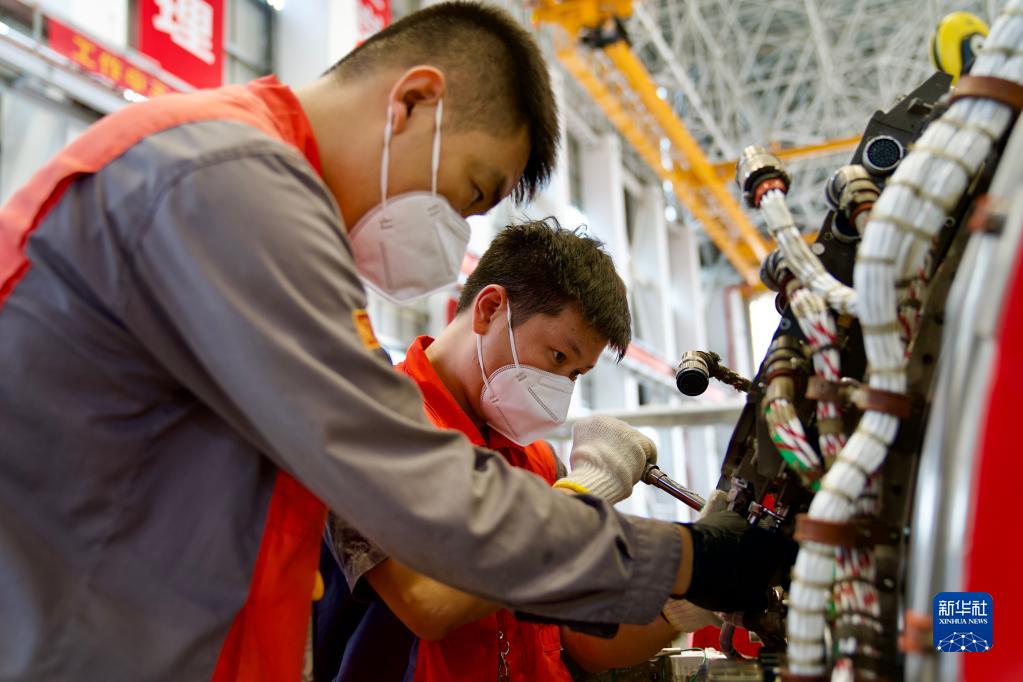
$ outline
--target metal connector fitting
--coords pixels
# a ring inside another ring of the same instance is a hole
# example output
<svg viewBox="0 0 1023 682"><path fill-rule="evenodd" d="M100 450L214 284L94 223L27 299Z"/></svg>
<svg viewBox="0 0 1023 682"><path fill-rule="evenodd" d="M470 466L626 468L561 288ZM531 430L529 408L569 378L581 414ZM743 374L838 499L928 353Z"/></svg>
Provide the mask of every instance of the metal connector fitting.
<svg viewBox="0 0 1023 682"><path fill-rule="evenodd" d="M716 357L703 351L689 351L683 354L676 373L676 384L679 391L687 396L699 396L708 388L712 370L716 364Z"/></svg>
<svg viewBox="0 0 1023 682"><path fill-rule="evenodd" d="M762 282L769 290L777 292L782 292L787 281L793 276L788 268L780 249L775 249L766 257L761 266L760 273L760 278Z"/></svg>
<svg viewBox="0 0 1023 682"><path fill-rule="evenodd" d="M762 194L761 188L767 181L773 181L774 188L786 193L790 185L790 178L779 158L762 146L753 145L747 147L743 150L736 167L736 181L747 204L751 207L757 208Z"/></svg>
<svg viewBox="0 0 1023 682"><path fill-rule="evenodd" d="M702 394L707 388L711 377L724 383L741 392L748 392L750 388L750 381L722 364L720 356L712 352L695 350L684 353L678 366L676 374L676 384L680 392L686 395L695 396Z"/></svg>
<svg viewBox="0 0 1023 682"><path fill-rule="evenodd" d="M797 337L789 335L776 336L771 344L763 362L764 374L766 380L769 385L776 376L804 376L809 372L810 366L809 359L803 345Z"/></svg>
<svg viewBox="0 0 1023 682"><path fill-rule="evenodd" d="M887 175L892 174L905 155L905 150L901 142L889 135L877 135L869 140L864 146L862 154L863 165L870 171L878 175Z"/></svg>
<svg viewBox="0 0 1023 682"><path fill-rule="evenodd" d="M858 219L861 213L870 210L880 194L880 188L863 165L848 165L839 168L831 175L825 186L825 198L830 208L843 216L846 221L836 221L831 232L841 241L848 243L859 239Z"/></svg>

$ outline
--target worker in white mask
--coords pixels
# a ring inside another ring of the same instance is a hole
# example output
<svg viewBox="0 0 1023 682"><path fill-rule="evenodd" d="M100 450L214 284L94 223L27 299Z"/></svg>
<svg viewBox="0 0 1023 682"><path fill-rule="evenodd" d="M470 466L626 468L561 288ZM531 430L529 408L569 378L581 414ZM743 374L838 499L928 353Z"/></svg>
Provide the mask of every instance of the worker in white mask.
<svg viewBox="0 0 1023 682"><path fill-rule="evenodd" d="M582 419L574 426L569 474L542 438L565 422L577 378L591 369L608 347L621 359L631 339L631 323L626 290L609 257L594 240L541 221L506 228L494 240L463 287L454 320L437 338L416 338L398 369L418 383L430 419L440 428L460 430L471 442L500 452L511 465L528 470L569 493L594 494L615 503L628 497L649 462L657 460L654 442L616 418L597 416ZM382 553L341 518L331 518L329 544L354 595L372 587L396 617L421 640L413 650L410 671L394 670L395 680L491 679L495 670L512 680L570 680L560 652L563 647L579 666L593 670L636 663L649 657L682 631L717 622L715 615L684 602L670 601L661 615L645 626L624 626L614 639L595 638L552 625L523 622L497 604L469 595L414 571ZM339 669L341 680L358 679L349 673L366 652L385 644L390 656L405 661L405 653L393 651L400 639L391 628L384 643L361 640L336 653L332 668L323 670L332 680ZM320 622L341 616L325 604L316 611Z"/></svg>
<svg viewBox="0 0 1023 682"><path fill-rule="evenodd" d="M388 104L380 172L380 204L363 215L349 232L355 262L364 283L372 290L393 303L402 304L422 297L455 283L470 236L470 225L437 190L437 180L441 159L441 142L443 115L443 99L439 99L435 107L432 149L429 160L431 183L430 191L411 191L388 197L391 140L394 126L394 111L392 103ZM405 163L414 163L414 159L405 159Z"/></svg>

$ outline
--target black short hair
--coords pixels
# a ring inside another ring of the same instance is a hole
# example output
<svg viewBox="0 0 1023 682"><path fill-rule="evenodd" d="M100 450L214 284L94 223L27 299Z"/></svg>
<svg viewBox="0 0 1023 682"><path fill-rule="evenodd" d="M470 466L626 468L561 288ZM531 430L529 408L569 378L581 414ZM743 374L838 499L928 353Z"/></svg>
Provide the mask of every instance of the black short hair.
<svg viewBox="0 0 1023 682"><path fill-rule="evenodd" d="M631 318L626 287L616 271L612 260L600 241L575 231L563 229L553 217L542 220L511 225L499 232L462 288L457 307L458 314L470 308L479 292L486 286L494 283L506 288L511 304L513 325L517 326L536 314L558 315L567 305L576 304L581 308L584 319L605 338L621 360L631 340Z"/></svg>
<svg viewBox="0 0 1023 682"><path fill-rule="evenodd" d="M477 2L442 2L411 14L375 34L329 69L344 77L358 77L382 67L409 68L420 64L434 66L446 74L451 129L485 130L493 133L513 132L525 124L529 134L530 152L522 178L511 194L516 201L531 199L547 182L555 165L560 136L559 121L547 65L535 40L529 32L505 11Z"/></svg>

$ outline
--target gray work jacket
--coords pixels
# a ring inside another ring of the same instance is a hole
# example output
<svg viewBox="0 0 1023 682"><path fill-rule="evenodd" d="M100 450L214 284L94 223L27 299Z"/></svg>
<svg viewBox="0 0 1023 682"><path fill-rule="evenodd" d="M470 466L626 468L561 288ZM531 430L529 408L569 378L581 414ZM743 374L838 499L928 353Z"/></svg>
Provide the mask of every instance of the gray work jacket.
<svg viewBox="0 0 1023 682"><path fill-rule="evenodd" d="M679 563L680 541L673 525L619 515L599 499L566 497L489 451L474 448L460 434L431 427L414 384L362 344L351 313L367 305L335 202L314 169L296 149L238 121L214 120L180 125L149 136L99 171L73 181L27 244L32 266L0 312L0 680L208 679L234 616L245 600L276 473L282 467L391 556L453 586L536 614L592 622L649 622L666 600Z"/></svg>

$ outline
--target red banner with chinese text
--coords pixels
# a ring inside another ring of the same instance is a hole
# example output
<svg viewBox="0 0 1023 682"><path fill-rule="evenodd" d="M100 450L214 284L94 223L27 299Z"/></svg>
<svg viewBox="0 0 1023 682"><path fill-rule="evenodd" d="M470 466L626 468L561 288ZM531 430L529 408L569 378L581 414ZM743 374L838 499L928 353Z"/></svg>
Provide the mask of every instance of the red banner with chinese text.
<svg viewBox="0 0 1023 682"><path fill-rule="evenodd" d="M175 90L164 82L88 37L54 19L48 18L49 47L67 57L78 66L87 71L104 77L118 87L130 90L146 97L152 97Z"/></svg>
<svg viewBox="0 0 1023 682"><path fill-rule="evenodd" d="M138 50L156 61L161 68L199 89L222 86L224 71L224 0L140 0L138 4Z"/></svg>
<svg viewBox="0 0 1023 682"><path fill-rule="evenodd" d="M358 0L357 7L358 33L358 42L361 43L391 23L392 15L391 0Z"/></svg>

